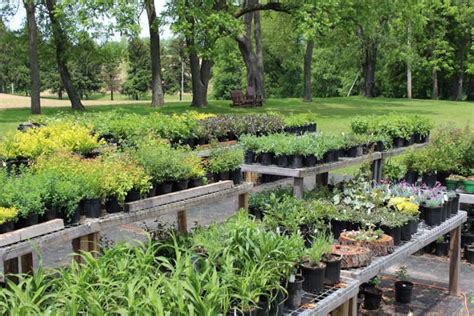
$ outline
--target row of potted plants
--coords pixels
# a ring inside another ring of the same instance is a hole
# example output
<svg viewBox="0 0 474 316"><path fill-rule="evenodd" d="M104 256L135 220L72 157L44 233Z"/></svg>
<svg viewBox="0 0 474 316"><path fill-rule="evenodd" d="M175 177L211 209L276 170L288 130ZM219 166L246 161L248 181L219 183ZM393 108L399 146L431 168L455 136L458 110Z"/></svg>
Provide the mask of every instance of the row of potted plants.
<svg viewBox="0 0 474 316"><path fill-rule="evenodd" d="M209 158L204 160L191 151L180 148L173 148L169 143L150 140L142 143L136 148L123 152L109 151L94 159L86 159L77 155L65 152L56 153L39 157L29 168L25 168L19 175L10 174L1 168L0 184L2 188L0 195L0 206L4 214L10 214L15 210L15 216L3 216L0 231L6 232L16 228L20 228L56 218L63 218L69 225L78 222L81 214L91 218L101 217L103 208L108 214L123 211L123 203L135 201L142 198L165 194L203 185L205 183L223 180L233 180L236 185L242 181L240 169L243 159L242 149L232 147L213 149Z"/></svg>
<svg viewBox="0 0 474 316"><path fill-rule="evenodd" d="M393 146L396 148L409 145L416 143L422 143L427 142L429 137L432 126L432 122L425 117L416 115L410 115L388 114L389 115L374 116L376 115L366 116L360 116L351 121L351 127L352 131L357 134L363 134L388 135L393 141Z"/></svg>
<svg viewBox="0 0 474 316"><path fill-rule="evenodd" d="M289 167L294 168L311 167L321 163L327 163L336 161L341 157L357 157L372 151L381 151L387 148L388 142L385 136L361 135L352 134L335 136L321 133L308 133L300 136L282 133L284 134L274 134L260 137L247 135L241 137L240 141L246 150L245 155L245 162L249 164L258 162L264 165L269 165L273 164L285 168Z"/></svg>
<svg viewBox="0 0 474 316"><path fill-rule="evenodd" d="M9 286L0 289L0 313L15 313L40 314L47 311L54 314L100 314L123 310L129 313L169 315L279 315L300 304L303 284L308 289L313 291L312 282L304 281L297 267L320 267L323 254L330 251L330 238L322 235L318 236L310 248L305 248L301 234L286 235L269 229L262 223L249 218L247 212L242 211L221 224L198 229L188 236L175 236L157 241L150 241L141 246L121 244L105 250L99 258L84 254L84 264L73 263L71 267L49 272L41 269L33 276L27 275L18 276L18 283L9 282ZM26 286L35 277L35 287ZM18 297L18 289L28 300ZM309 274L308 280L315 281ZM86 291L90 284L96 284Z"/></svg>

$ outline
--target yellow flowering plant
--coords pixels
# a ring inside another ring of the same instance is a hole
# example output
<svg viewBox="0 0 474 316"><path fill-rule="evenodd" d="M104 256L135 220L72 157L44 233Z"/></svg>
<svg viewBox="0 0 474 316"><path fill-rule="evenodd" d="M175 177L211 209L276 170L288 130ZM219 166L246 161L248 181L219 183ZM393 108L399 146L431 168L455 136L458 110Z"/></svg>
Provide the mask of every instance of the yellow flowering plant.
<svg viewBox="0 0 474 316"><path fill-rule="evenodd" d="M17 218L18 214L18 210L16 208L8 207L0 207L0 225L13 220Z"/></svg>
<svg viewBox="0 0 474 316"><path fill-rule="evenodd" d="M394 197L389 200L388 205L390 207L392 207L401 212L411 216L418 216L419 212L419 205L413 202L411 198L403 197Z"/></svg>

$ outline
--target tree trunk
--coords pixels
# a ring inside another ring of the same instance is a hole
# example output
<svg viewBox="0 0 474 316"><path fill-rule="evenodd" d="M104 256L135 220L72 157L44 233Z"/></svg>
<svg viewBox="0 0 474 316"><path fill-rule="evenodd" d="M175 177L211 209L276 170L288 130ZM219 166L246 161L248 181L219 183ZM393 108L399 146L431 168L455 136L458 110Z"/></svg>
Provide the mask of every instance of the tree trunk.
<svg viewBox="0 0 474 316"><path fill-rule="evenodd" d="M187 43L188 47L191 47L190 52L190 64L192 79L192 90L193 94L191 106L196 107L207 107L208 103L207 97L208 87L211 72L212 62L207 59L203 59L200 64L198 54L192 49L193 46L191 42L191 39L187 39Z"/></svg>
<svg viewBox="0 0 474 316"><path fill-rule="evenodd" d="M470 76L468 85L467 90L467 100L470 101L474 101L474 74L471 74Z"/></svg>
<svg viewBox="0 0 474 316"><path fill-rule="evenodd" d="M257 64L257 68L258 72L260 91L256 91L258 95L264 98L265 96L264 73L263 47L262 43L261 28L260 12L256 11L254 14L254 24L255 28L254 32L255 40L255 49Z"/></svg>
<svg viewBox="0 0 474 316"><path fill-rule="evenodd" d="M35 16L35 5L34 0L23 0L23 3L26 10L27 16L28 35L29 47L29 59L31 86L31 110L32 114L41 114L40 97L40 72L38 52L37 37L37 26Z"/></svg>
<svg viewBox="0 0 474 316"><path fill-rule="evenodd" d="M407 66L407 97L408 99L412 99L412 72L410 63L408 61Z"/></svg>
<svg viewBox="0 0 474 316"><path fill-rule="evenodd" d="M63 90L64 89L60 88L58 90L58 99L61 100L63 99Z"/></svg>
<svg viewBox="0 0 474 316"><path fill-rule="evenodd" d="M433 67L432 72L432 99L437 100L439 99L439 95L438 80L438 75L437 71L435 67Z"/></svg>
<svg viewBox="0 0 474 316"><path fill-rule="evenodd" d="M314 45L314 41L312 40L308 40L307 42L306 51L304 59L304 101L307 102L311 102L312 100L312 62Z"/></svg>
<svg viewBox="0 0 474 316"><path fill-rule="evenodd" d="M152 106L160 106L164 104L164 97L162 85L161 70L160 43L160 39L158 21L154 4L154 0L146 0L145 5L147 13L149 27L150 37L150 47L152 75Z"/></svg>
<svg viewBox="0 0 474 316"><path fill-rule="evenodd" d="M113 95L114 91L113 89L110 90L111 94L111 101L115 100L114 99L114 93Z"/></svg>
<svg viewBox="0 0 474 316"><path fill-rule="evenodd" d="M371 98L376 96L375 79L376 59L377 49L376 44L372 42L368 42L365 48L365 55L363 64L364 84L364 96Z"/></svg>
<svg viewBox="0 0 474 316"><path fill-rule="evenodd" d="M85 109L81 102L79 95L73 85L69 71L67 66L66 55L66 48L67 40L66 35L63 30L61 26L55 11L56 9L56 0L46 0L46 6L48 13L50 19L53 37L54 42L56 47L56 58L58 66L58 70L61 78L62 83L67 93L71 103L72 109L77 110L83 110Z"/></svg>

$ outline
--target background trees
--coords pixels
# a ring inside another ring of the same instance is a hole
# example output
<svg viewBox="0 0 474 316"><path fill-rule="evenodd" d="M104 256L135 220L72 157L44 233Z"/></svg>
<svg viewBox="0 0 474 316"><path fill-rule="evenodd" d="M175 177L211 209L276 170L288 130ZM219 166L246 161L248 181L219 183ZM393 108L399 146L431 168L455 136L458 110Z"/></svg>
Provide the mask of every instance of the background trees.
<svg viewBox="0 0 474 316"><path fill-rule="evenodd" d="M209 94L216 98L228 98L230 90L238 89L268 97L301 97L308 101L315 97L346 96L352 87L351 93L373 97L377 96L474 100L474 0L437 0L365 1L357 0L301 1L284 0L278 1L254 0L235 1L167 0L165 12L158 12L155 1L85 0L80 2L69 0L9 0L0 15L0 91L31 95L33 112L39 113L39 90L47 90L70 99L74 109L82 109L81 99L108 92L112 100L119 90L134 99L151 98L151 103L156 106L163 104L165 94L180 94L192 92L192 106L207 106ZM15 5L30 9L22 28L14 31L8 28L8 18L15 9ZM163 40L159 30L165 25L171 26L173 33ZM148 30L150 38L139 38L140 27ZM124 37L111 40L109 36L118 32ZM145 15L145 25L139 25L140 14ZM37 22L36 41L34 27Z"/></svg>

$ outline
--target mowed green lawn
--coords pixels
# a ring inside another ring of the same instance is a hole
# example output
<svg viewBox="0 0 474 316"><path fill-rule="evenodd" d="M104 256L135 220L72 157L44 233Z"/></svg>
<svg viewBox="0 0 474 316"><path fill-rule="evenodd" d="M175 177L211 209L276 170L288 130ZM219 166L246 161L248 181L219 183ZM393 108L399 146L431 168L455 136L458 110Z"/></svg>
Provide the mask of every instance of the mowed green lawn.
<svg viewBox="0 0 474 316"><path fill-rule="evenodd" d="M127 105L89 106L86 111L107 111L114 110L126 113L135 113L141 115L146 115L153 112L172 113L179 113L193 109L200 112L219 113L254 113L277 112L285 115L295 113L311 113L318 124L318 129L327 132L340 132L349 130L349 123L354 116L361 115L381 115L393 112L401 114L417 114L429 117L439 126L451 125L462 126L470 125L474 119L474 102L468 102L395 99L381 98L369 99L361 97L316 98L312 103L306 103L299 99L269 99L263 107L249 108L236 108L230 107L230 101L210 101L209 107L201 109L190 108L189 101L183 102L170 102L160 108L152 108L148 103ZM29 109L12 109L0 110L0 136L15 130L19 123L27 121L31 115ZM59 112L71 112L70 108L43 108L43 115L53 115Z"/></svg>

